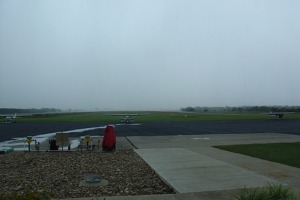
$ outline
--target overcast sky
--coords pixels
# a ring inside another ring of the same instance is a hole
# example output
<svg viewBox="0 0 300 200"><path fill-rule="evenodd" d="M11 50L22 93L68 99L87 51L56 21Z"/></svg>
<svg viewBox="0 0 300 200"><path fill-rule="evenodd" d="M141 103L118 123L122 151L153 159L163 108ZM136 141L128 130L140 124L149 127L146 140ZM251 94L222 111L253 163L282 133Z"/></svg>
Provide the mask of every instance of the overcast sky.
<svg viewBox="0 0 300 200"><path fill-rule="evenodd" d="M233 0L57 0L0 0L0 107L33 108L51 107L64 109L117 110L145 110L178 109L189 106L231 106L254 105L300 105L300 0L253 0L249 1Z"/></svg>

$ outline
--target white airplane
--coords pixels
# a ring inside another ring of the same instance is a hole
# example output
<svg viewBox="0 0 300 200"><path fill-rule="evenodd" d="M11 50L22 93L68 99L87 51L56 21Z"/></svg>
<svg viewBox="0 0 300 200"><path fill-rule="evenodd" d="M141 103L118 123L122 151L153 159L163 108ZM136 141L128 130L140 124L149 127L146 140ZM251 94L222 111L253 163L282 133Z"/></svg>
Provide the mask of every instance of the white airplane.
<svg viewBox="0 0 300 200"><path fill-rule="evenodd" d="M124 113L126 114L109 114L107 115L114 116L121 116L121 122L128 123L133 123L133 116L138 116L141 114L130 114Z"/></svg>
<svg viewBox="0 0 300 200"><path fill-rule="evenodd" d="M16 122L17 114L16 113L13 115L0 115L3 116L5 117L5 119L4 123L15 123Z"/></svg>
<svg viewBox="0 0 300 200"><path fill-rule="evenodd" d="M3 117L6 119L2 122L5 123L16 123L16 119L18 118L31 116L34 114L29 114L23 113L25 114L18 114L18 116L16 112L13 116L13 114L5 114L7 115L3 114L0 114L0 118Z"/></svg>
<svg viewBox="0 0 300 200"><path fill-rule="evenodd" d="M283 118L284 114L290 114L295 112L277 112L273 113L271 110L269 113L262 113L260 114L272 116L280 118Z"/></svg>

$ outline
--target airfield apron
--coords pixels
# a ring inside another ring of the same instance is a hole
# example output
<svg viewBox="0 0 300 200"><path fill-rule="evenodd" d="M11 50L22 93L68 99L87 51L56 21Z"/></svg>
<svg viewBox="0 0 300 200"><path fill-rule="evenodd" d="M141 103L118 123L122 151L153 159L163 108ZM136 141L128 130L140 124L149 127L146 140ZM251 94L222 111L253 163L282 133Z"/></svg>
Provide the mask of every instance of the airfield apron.
<svg viewBox="0 0 300 200"><path fill-rule="evenodd" d="M103 136L102 146L103 150L110 151L115 150L116 142L116 137L113 126L107 126L105 129L104 138Z"/></svg>

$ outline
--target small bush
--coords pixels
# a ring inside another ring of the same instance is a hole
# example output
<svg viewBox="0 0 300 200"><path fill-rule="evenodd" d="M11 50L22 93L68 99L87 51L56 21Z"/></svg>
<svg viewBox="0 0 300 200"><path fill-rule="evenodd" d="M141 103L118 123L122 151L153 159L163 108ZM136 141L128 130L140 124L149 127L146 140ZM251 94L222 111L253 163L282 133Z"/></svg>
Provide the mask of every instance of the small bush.
<svg viewBox="0 0 300 200"><path fill-rule="evenodd" d="M291 192L289 188L285 187L280 184L275 184L273 185L269 184L268 186L260 188L248 189L244 188L239 194L235 196L235 200L300 200L300 197Z"/></svg>

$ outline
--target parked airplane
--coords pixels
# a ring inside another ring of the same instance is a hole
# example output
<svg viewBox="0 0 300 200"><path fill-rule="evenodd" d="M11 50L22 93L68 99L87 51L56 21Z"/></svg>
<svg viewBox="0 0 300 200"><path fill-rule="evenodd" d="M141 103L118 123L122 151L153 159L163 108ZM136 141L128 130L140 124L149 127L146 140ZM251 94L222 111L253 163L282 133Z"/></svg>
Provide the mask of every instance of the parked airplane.
<svg viewBox="0 0 300 200"><path fill-rule="evenodd" d="M2 122L5 123L16 123L16 119L18 118L32 116L32 114L28 114L26 113L22 114L18 114L18 116L16 112L13 116L13 114L5 114L7 115L3 114L0 114L0 118L3 117L6 119Z"/></svg>
<svg viewBox="0 0 300 200"><path fill-rule="evenodd" d="M133 123L133 116L138 116L141 114L130 114L124 113L126 114L109 114L107 115L114 116L121 116L121 122L128 123Z"/></svg>
<svg viewBox="0 0 300 200"><path fill-rule="evenodd" d="M15 123L16 122L17 114L16 113L13 115L0 115L3 116L5 117L5 119L3 123Z"/></svg>
<svg viewBox="0 0 300 200"><path fill-rule="evenodd" d="M293 113L295 112L278 112L274 113L271 111L268 113L262 113L260 114L272 116L280 118L283 118L284 114L288 114Z"/></svg>

